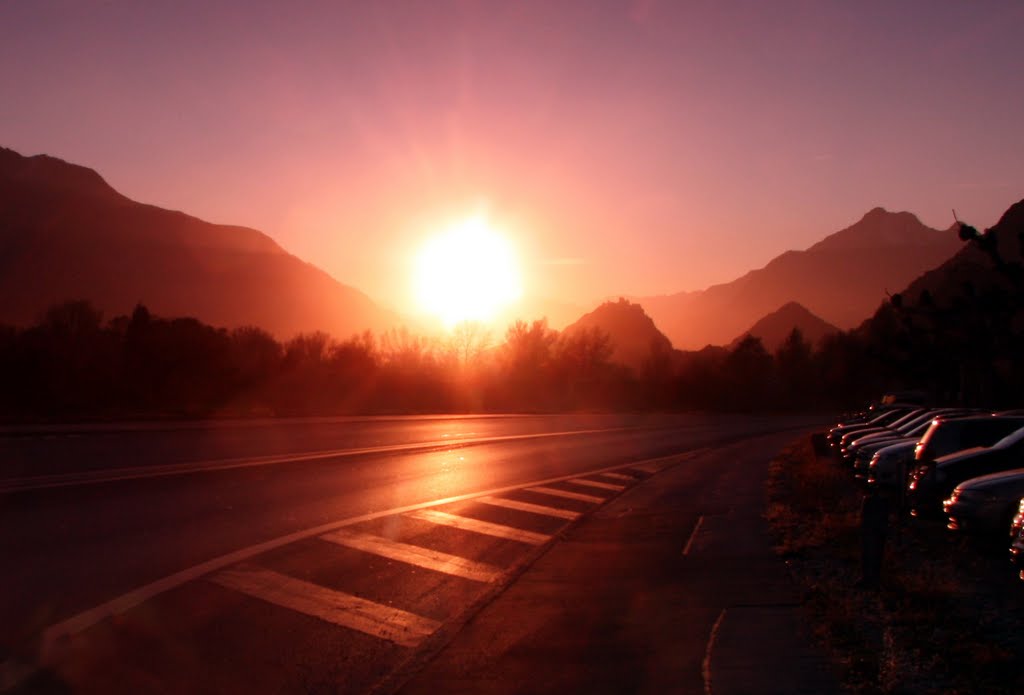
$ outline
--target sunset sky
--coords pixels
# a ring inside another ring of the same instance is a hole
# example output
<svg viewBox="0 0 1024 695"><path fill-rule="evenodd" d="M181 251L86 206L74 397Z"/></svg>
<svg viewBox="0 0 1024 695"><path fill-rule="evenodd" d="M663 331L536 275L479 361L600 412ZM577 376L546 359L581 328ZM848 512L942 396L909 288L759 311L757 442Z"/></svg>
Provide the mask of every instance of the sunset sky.
<svg viewBox="0 0 1024 695"><path fill-rule="evenodd" d="M801 249L860 218L872 206L911 211L932 227L948 228L952 210L979 227L991 226L1009 205L1024 197L1024 4L1017 2L612 2L217 2L0 0L0 144L26 154L46 153L95 168L117 189L134 199L264 231L292 252L391 306L408 306L414 250L441 227L482 212L515 243L525 268L524 292L587 305L605 296L672 293L732 279L787 249Z"/></svg>

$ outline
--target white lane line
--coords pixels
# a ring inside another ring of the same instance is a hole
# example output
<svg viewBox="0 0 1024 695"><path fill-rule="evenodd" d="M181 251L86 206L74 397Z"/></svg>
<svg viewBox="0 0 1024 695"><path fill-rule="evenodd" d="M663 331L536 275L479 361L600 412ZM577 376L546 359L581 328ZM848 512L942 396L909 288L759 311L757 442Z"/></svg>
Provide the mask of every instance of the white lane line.
<svg viewBox="0 0 1024 695"><path fill-rule="evenodd" d="M547 542L552 536L503 525L428 509L409 512L408 516L428 522L492 536L537 545Z"/></svg>
<svg viewBox="0 0 1024 695"><path fill-rule="evenodd" d="M636 477L624 474L611 472L599 474L601 477L609 479L618 480L629 482L634 482L638 479Z"/></svg>
<svg viewBox="0 0 1024 695"><path fill-rule="evenodd" d="M703 523L705 516L699 516L691 533L683 549L682 554L684 555L688 555Z"/></svg>
<svg viewBox="0 0 1024 695"><path fill-rule="evenodd" d="M662 469L658 464L652 463L645 464L636 464L629 467L645 472L649 474L653 474L658 472Z"/></svg>
<svg viewBox="0 0 1024 695"><path fill-rule="evenodd" d="M705 653L702 663L701 669L705 695L712 695L713 691L713 686L711 676L711 668L712 654L722 623L726 617L727 609L722 609L712 626L705 649Z"/></svg>
<svg viewBox="0 0 1024 695"><path fill-rule="evenodd" d="M210 577L210 581L272 604L280 606L407 647L414 647L440 627L441 622L381 604L258 567L242 565L222 571Z"/></svg>
<svg viewBox="0 0 1024 695"><path fill-rule="evenodd" d="M39 641L39 662L45 666L59 656L59 649L65 641L110 617L122 614L161 594L204 576L277 548L302 540L318 536L336 529L411 511L524 489L576 499L584 498L588 501L603 502L604 498L568 493L543 486L583 475L594 475L632 468L641 463L652 462L674 463L692 459L708 451L711 447L703 447L691 451L639 462L613 465L588 471L469 493L387 509L338 520L284 535L216 557L141 586L51 625L44 630Z"/></svg>
<svg viewBox="0 0 1024 695"><path fill-rule="evenodd" d="M498 497L488 496L474 500L474 501L490 505L566 519L573 520L581 516L580 512L524 502Z"/></svg>
<svg viewBox="0 0 1024 695"><path fill-rule="evenodd" d="M36 475L0 480L0 492L12 492L124 481L252 467L385 453L406 453L453 448L460 448L491 443L593 434L624 432L633 428L615 428L580 430L514 435L426 441L403 444L371 447L316 451L290 454L187 462L146 466L138 466L83 472Z"/></svg>
<svg viewBox="0 0 1024 695"><path fill-rule="evenodd" d="M544 486L535 486L524 488L528 491L570 499L594 503L603 503L607 498L587 494L572 492Z"/></svg>
<svg viewBox="0 0 1024 695"><path fill-rule="evenodd" d="M618 484L608 483L593 481L581 478L573 478L565 482L606 490L615 491L625 490L626 486Z"/></svg>
<svg viewBox="0 0 1024 695"><path fill-rule="evenodd" d="M373 535L342 529L320 536L323 540L372 554L448 574L482 582L493 582L500 578L502 571L496 566L410 544L404 543Z"/></svg>

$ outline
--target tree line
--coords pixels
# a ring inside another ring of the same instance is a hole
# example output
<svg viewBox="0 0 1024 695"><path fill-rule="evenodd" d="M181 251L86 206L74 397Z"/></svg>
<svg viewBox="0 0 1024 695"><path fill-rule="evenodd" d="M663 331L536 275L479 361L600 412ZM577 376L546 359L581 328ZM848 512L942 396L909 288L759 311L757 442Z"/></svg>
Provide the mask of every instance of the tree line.
<svg viewBox="0 0 1024 695"><path fill-rule="evenodd" d="M1005 259L991 236L967 227L961 234L991 257L991 282L966 285L939 302L926 292L915 298L893 296L859 329L829 335L813 346L796 329L773 355L758 338L748 335L731 348L709 347L697 352L679 352L653 342L647 360L636 370L612 362L612 338L598 329L558 332L543 320L513 323L499 340L478 324L465 323L443 338L428 338L400 328L377 335L365 333L340 341L322 332L304 333L282 342L258 327L216 328L193 318L161 318L139 305L131 314L104 321L101 312L85 301L70 301L51 308L37 324L24 328L0 326L0 414L5 421L83 418L250 416L456 412L547 412L585 410L711 410L724 411L815 410L854 407L893 389L920 389L935 403L1004 407L1018 405L1024 384L1024 312L1024 273L1019 262Z"/></svg>
<svg viewBox="0 0 1024 695"><path fill-rule="evenodd" d="M611 337L597 328L559 333L543 321L515 322L498 341L479 324L462 324L445 338L428 338L400 328L377 335L365 333L340 341L322 332L304 333L282 342L258 327L216 328L193 318L161 318L139 305L132 314L104 321L101 312L85 301L71 301L52 307L38 323L26 328L0 327L0 415L4 420L141 417L276 416L450 412L549 412L583 410L703 409L708 410L805 410L846 404L852 389L863 392L864 348L849 333L828 338L815 350L796 329L773 356L756 337L747 336L732 349L712 348L690 354L654 346L643 366L634 370L611 361Z"/></svg>
<svg viewBox="0 0 1024 695"><path fill-rule="evenodd" d="M655 348L640 370L612 363L610 336L596 328L569 332L552 330L544 320L513 323L498 341L479 324L462 324L445 338L428 338L400 328L376 335L367 332L341 341L321 332L300 334L282 343L260 327L216 328L193 318L162 318L140 305L129 315L104 321L102 314L87 301L69 301L51 308L37 324L23 328L0 326L0 414L5 420L134 417L278 416L446 412L534 412L703 408L742 409L804 406L815 380L815 355L797 331L777 355L768 355L758 339L748 338L732 351L721 350L681 360L679 352Z"/></svg>

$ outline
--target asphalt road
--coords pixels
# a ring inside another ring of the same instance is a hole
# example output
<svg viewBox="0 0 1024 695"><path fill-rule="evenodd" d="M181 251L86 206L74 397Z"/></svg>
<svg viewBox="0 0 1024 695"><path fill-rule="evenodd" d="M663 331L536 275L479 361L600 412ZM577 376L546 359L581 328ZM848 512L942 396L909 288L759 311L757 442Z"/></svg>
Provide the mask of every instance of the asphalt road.
<svg viewBox="0 0 1024 695"><path fill-rule="evenodd" d="M654 472L636 468L601 474L596 471L808 424L809 418L677 416L524 416L475 418L362 418L63 429L9 432L0 437L0 481L21 481L21 490L0 494L0 645L9 683L14 666L44 664L78 691L279 691L328 689L363 693L495 592L569 521L563 513L586 514L604 498ZM394 552L419 552L425 547L435 554L431 559L396 559ZM523 504L561 510L563 516L524 510ZM32 488L31 480L50 481L64 475L60 486ZM109 480L109 473L131 469L137 477ZM510 527L527 535L509 538L492 535ZM452 526L452 514L459 523L485 522L485 528ZM514 489L543 481L546 491ZM399 617L373 617L382 605ZM487 491L492 500L461 499ZM373 624L351 626L352 614Z"/></svg>

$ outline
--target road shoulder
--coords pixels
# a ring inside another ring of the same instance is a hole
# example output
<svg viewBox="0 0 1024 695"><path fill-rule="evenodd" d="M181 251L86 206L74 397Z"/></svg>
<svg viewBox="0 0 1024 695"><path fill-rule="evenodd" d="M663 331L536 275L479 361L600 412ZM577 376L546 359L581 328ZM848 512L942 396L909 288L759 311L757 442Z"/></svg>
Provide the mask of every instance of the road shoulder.
<svg viewBox="0 0 1024 695"><path fill-rule="evenodd" d="M836 689L824 659L805 639L798 596L782 561L775 557L762 515L764 482L769 458L797 435L792 433L752 439L715 450L683 462L636 486L567 532L511 586L465 625L464 629L400 690L405 694L443 692L457 693L568 692L821 693Z"/></svg>

